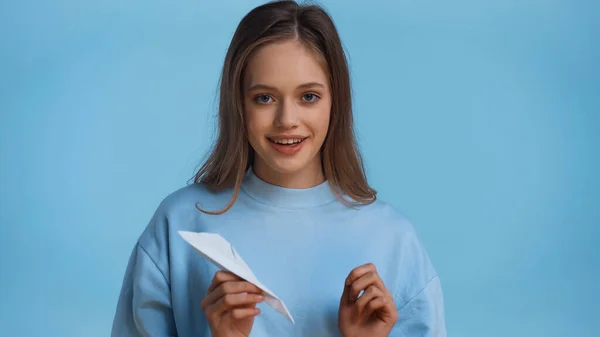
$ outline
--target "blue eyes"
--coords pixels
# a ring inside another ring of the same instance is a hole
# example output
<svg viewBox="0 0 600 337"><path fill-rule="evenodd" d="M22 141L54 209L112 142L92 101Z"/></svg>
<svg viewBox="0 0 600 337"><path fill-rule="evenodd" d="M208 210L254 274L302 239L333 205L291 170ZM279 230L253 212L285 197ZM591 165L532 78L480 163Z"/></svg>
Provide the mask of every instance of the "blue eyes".
<svg viewBox="0 0 600 337"><path fill-rule="evenodd" d="M256 103L265 105L273 102L273 100L272 96L265 94L256 95L254 99ZM304 102L309 103L313 103L319 100L320 98L317 94L311 93L306 93L301 96L301 100Z"/></svg>
<svg viewBox="0 0 600 337"><path fill-rule="evenodd" d="M310 102L316 101L318 97L314 94L312 93L308 93L303 95L303 99L305 99L305 101Z"/></svg>
<svg viewBox="0 0 600 337"><path fill-rule="evenodd" d="M270 103L271 97L267 95L259 95L254 99L258 102L257 103L263 104L267 104Z"/></svg>

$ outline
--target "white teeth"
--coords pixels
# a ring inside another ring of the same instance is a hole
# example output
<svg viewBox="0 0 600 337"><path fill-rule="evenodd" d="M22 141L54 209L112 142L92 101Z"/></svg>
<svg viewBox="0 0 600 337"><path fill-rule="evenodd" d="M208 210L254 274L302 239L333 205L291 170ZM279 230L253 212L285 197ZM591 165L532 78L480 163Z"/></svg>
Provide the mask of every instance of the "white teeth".
<svg viewBox="0 0 600 337"><path fill-rule="evenodd" d="M298 143L302 141L302 139L285 139L275 140L273 139L274 142L279 144L283 144L285 145Z"/></svg>

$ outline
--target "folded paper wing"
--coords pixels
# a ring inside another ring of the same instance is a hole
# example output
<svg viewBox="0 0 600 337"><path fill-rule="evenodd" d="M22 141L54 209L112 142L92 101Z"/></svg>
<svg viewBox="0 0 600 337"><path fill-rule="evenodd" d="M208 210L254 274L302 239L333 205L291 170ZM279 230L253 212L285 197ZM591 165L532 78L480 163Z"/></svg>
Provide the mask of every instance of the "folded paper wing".
<svg viewBox="0 0 600 337"><path fill-rule="evenodd" d="M228 271L253 284L259 288L264 292L266 303L289 319L293 323L295 322L284 303L277 296L258 280L250 268L228 241L218 234L214 233L197 233L186 231L178 231L182 238L190 244L198 253L211 261L220 268Z"/></svg>

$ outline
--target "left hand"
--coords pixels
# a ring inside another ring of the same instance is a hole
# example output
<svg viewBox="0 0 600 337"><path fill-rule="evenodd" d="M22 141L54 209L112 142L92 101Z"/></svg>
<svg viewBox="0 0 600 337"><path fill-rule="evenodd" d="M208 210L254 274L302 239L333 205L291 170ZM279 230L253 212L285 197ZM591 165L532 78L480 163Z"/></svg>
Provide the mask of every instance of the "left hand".
<svg viewBox="0 0 600 337"><path fill-rule="evenodd" d="M344 290L340 302L338 321L338 326L343 337L381 337L388 336L391 330L398 319L398 313L391 294L387 289L378 274L374 264L368 263L352 270L346 280ZM365 291L359 298L358 296L361 291Z"/></svg>

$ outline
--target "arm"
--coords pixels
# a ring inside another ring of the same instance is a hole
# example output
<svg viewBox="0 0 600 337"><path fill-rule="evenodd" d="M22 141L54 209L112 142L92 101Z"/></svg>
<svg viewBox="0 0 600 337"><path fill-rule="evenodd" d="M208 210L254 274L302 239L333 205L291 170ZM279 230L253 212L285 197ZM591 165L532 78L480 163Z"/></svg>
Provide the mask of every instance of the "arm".
<svg viewBox="0 0 600 337"><path fill-rule="evenodd" d="M445 324L443 296L439 278L436 274L427 284L422 290L401 307L398 310L399 317L397 322L389 335L391 337L446 337L446 329Z"/></svg>
<svg viewBox="0 0 600 337"><path fill-rule="evenodd" d="M177 336L171 304L170 285L167 278L144 248L138 243L133 251L129 260L122 287L113 324L111 337Z"/></svg>

